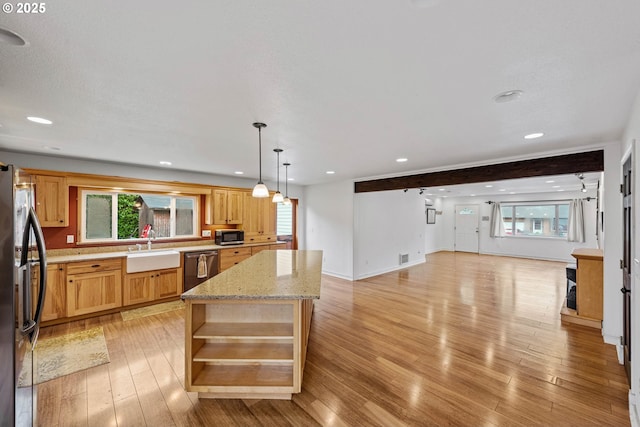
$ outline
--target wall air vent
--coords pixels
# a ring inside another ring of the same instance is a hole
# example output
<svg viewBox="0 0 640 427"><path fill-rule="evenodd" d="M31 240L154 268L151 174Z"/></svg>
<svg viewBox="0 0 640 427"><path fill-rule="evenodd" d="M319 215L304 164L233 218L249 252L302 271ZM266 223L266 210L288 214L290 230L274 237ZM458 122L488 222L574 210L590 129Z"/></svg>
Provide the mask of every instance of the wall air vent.
<svg viewBox="0 0 640 427"><path fill-rule="evenodd" d="M399 254L399 264L401 265L407 263L408 263L409 259L409 254Z"/></svg>

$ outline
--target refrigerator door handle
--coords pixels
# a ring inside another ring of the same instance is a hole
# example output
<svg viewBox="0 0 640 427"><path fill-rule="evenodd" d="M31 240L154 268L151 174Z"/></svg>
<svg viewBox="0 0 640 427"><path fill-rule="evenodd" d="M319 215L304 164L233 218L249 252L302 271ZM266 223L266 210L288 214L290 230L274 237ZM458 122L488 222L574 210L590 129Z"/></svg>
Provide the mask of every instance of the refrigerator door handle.
<svg viewBox="0 0 640 427"><path fill-rule="evenodd" d="M31 315L30 268L24 268L24 290L23 294L25 297L24 305L25 309L24 324L21 331L24 335L28 334L33 348L35 348L39 332L39 328L46 290L47 260L43 233L37 216L33 207L31 207L27 219L23 236L21 259L20 264L22 268L28 265L27 255L29 250L29 240L31 228L33 229L35 237L39 258L39 289L35 315L32 320Z"/></svg>

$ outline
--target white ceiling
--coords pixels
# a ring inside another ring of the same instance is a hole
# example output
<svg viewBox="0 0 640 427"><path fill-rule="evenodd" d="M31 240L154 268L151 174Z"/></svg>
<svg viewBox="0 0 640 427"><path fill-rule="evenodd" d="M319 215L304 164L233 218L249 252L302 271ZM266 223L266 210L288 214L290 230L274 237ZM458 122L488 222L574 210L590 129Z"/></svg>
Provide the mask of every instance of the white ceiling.
<svg viewBox="0 0 640 427"><path fill-rule="evenodd" d="M0 27L21 35L29 45L14 46L0 41L0 150L21 151L156 166L162 161L172 161L170 168L230 175L239 170L254 178L258 176L258 134L251 122L261 121L269 125L263 132L263 178L275 181L276 165L273 148L284 148L280 161L290 161L289 176L302 185L374 176L407 174L463 164L490 163L499 159L530 158L540 153L579 151L583 147L619 140L640 85L640 3L636 0L550 0L528 1L498 0L361 0L191 1L169 2L142 0L131 2L69 1L46 2L46 12L36 15L0 14ZM516 89L525 92L516 102L496 103L493 99L498 93ZM26 115L52 119L53 125L38 125L25 120ZM544 137L526 142L524 134L544 131ZM394 161L401 156L409 159L404 164Z"/></svg>

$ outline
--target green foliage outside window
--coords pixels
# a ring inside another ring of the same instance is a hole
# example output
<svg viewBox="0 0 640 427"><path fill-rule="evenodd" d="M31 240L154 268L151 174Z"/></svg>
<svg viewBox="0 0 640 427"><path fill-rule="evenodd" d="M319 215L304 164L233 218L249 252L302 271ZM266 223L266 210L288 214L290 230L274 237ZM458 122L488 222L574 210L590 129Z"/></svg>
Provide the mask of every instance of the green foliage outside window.
<svg viewBox="0 0 640 427"><path fill-rule="evenodd" d="M118 239L127 239L139 237L139 210L136 208L135 203L139 196L135 194L118 194Z"/></svg>

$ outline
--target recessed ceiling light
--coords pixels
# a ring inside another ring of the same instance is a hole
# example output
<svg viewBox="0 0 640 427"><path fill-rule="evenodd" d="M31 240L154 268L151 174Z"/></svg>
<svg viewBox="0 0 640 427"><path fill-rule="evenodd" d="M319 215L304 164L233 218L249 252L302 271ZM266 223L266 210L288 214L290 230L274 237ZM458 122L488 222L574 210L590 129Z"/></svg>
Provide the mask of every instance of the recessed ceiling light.
<svg viewBox="0 0 640 427"><path fill-rule="evenodd" d="M172 165L172 163L168 161L159 161L159 164L164 166L168 166Z"/></svg>
<svg viewBox="0 0 640 427"><path fill-rule="evenodd" d="M446 189L442 188L437 191L446 191Z"/></svg>
<svg viewBox="0 0 640 427"><path fill-rule="evenodd" d="M44 150L45 149L56 151L60 151L61 149L60 147L54 146L43 146Z"/></svg>
<svg viewBox="0 0 640 427"><path fill-rule="evenodd" d="M288 181L294 181L294 178L287 178Z"/></svg>
<svg viewBox="0 0 640 427"><path fill-rule="evenodd" d="M485 185L486 188L491 188L494 186L492 185Z"/></svg>
<svg viewBox="0 0 640 427"><path fill-rule="evenodd" d="M559 192L563 192L565 190L561 189L556 190Z"/></svg>
<svg viewBox="0 0 640 427"><path fill-rule="evenodd" d="M509 192L510 196L511 195L517 194L514 192Z"/></svg>
<svg viewBox="0 0 640 427"><path fill-rule="evenodd" d="M562 186L558 185L554 185L554 186L551 187L553 188L559 188Z"/></svg>
<svg viewBox="0 0 640 427"><path fill-rule="evenodd" d="M333 175L331 174L335 174L335 171L329 170L330 171L326 171L326 174Z"/></svg>
<svg viewBox="0 0 640 427"><path fill-rule="evenodd" d="M245 173L242 171L235 171L234 174L238 175L242 175Z"/></svg>
<svg viewBox="0 0 640 427"><path fill-rule="evenodd" d="M506 91L499 94L494 97L494 101L497 103L501 103L510 102L516 100L522 96L523 92L524 91L518 90L508 90L510 91Z"/></svg>
<svg viewBox="0 0 640 427"><path fill-rule="evenodd" d="M553 183L556 181L552 180L549 180L545 181L545 183Z"/></svg>
<svg viewBox="0 0 640 427"><path fill-rule="evenodd" d="M27 117L28 120L39 124L44 124L48 125L52 124L52 121L47 119L33 116L31 116Z"/></svg>
<svg viewBox="0 0 640 427"><path fill-rule="evenodd" d="M475 197L475 194L470 194L471 197Z"/></svg>
<svg viewBox="0 0 640 427"><path fill-rule="evenodd" d="M506 191L506 189L499 189L500 192L502 192Z"/></svg>
<svg viewBox="0 0 640 427"><path fill-rule="evenodd" d="M409 160L406 158L398 158L397 157L396 162L400 163L404 162L406 162Z"/></svg>
<svg viewBox="0 0 640 427"><path fill-rule="evenodd" d="M525 135L524 138L525 139L529 140L530 139L534 139L539 138L545 135L543 134L545 133L530 133L532 134Z"/></svg>
<svg viewBox="0 0 640 427"><path fill-rule="evenodd" d="M23 38L16 33L6 29L0 27L0 42L5 43L16 46L23 46L27 45L27 43L24 38ZM5 2L5 7L7 4ZM9 13L11 12L6 12Z"/></svg>

